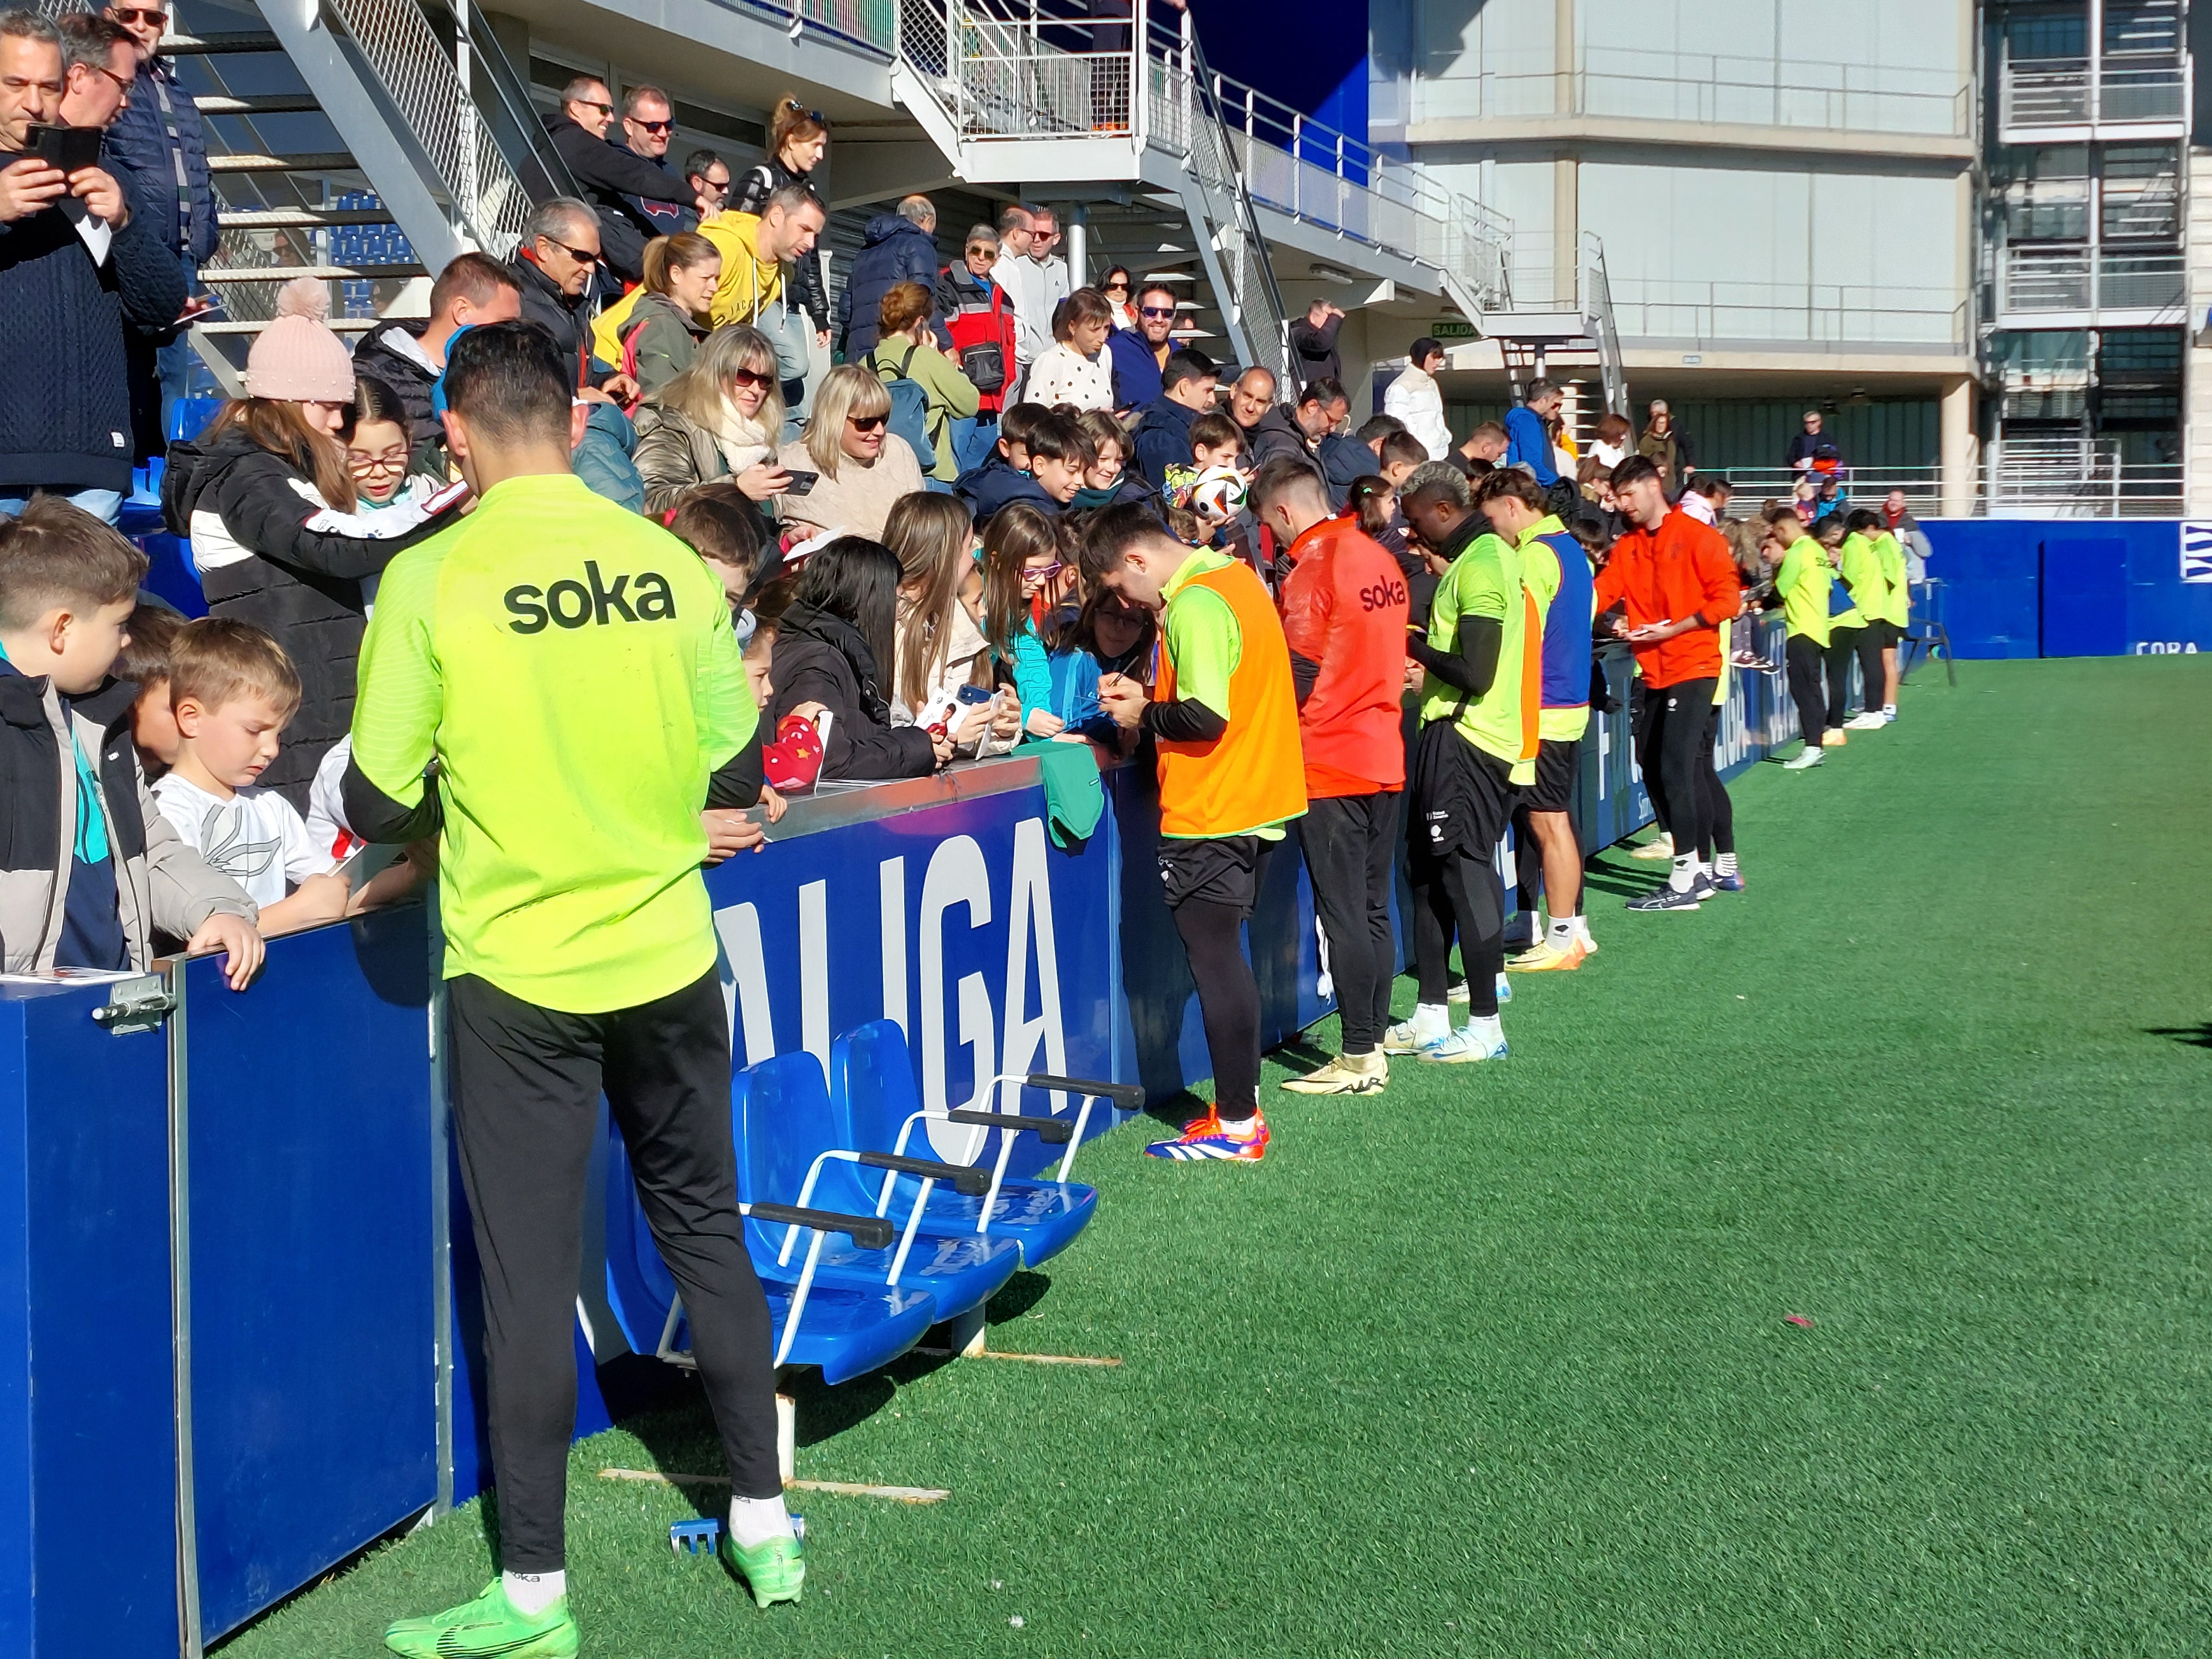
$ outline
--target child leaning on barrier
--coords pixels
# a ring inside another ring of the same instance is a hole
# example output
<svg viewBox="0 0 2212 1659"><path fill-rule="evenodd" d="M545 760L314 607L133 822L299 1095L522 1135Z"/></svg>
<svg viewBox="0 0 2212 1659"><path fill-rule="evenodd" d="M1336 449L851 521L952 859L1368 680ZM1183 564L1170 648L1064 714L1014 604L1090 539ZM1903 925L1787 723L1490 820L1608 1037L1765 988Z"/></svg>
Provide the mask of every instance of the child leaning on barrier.
<svg viewBox="0 0 2212 1659"><path fill-rule="evenodd" d="M187 623L172 642L170 696L179 738L175 765L152 787L155 800L177 834L255 899L264 934L287 932L339 919L348 911L348 882L336 873L331 848L316 845L301 813L283 796L255 782L280 750L282 732L301 705L301 680L289 657L270 635L233 619L210 617Z"/></svg>
<svg viewBox="0 0 2212 1659"><path fill-rule="evenodd" d="M137 586L148 568L143 554L112 528L58 497L35 497L17 517L0 521L0 813L5 813L6 869L0 869L0 963L8 973L144 969L155 956L156 933L184 940L190 951L223 951L228 983L242 990L264 957L252 900L178 836L155 805L130 737L136 687L110 673L126 643Z"/></svg>

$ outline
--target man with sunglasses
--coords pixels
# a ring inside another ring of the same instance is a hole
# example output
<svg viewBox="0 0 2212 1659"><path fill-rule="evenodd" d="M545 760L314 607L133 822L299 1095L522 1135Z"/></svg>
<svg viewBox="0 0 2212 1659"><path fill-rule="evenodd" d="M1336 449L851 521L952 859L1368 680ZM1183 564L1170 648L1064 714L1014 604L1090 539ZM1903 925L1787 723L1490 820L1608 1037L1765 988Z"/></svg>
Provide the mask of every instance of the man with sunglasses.
<svg viewBox="0 0 2212 1659"><path fill-rule="evenodd" d="M586 398L628 401L638 395L635 380L592 356L587 304L601 260L600 222L589 204L575 198L556 197L535 208L526 223L514 264L520 283L520 316L545 330L572 368L579 393Z"/></svg>
<svg viewBox="0 0 2212 1659"><path fill-rule="evenodd" d="M1162 376L1168 358L1173 349L1172 331L1178 314L1177 296L1172 289L1157 283L1147 283L1139 290L1136 329L1115 331L1109 338L1108 346L1114 377L1114 402L1117 412L1126 416L1130 411L1146 407L1162 396Z"/></svg>
<svg viewBox="0 0 2212 1659"><path fill-rule="evenodd" d="M564 88L559 111L543 118L548 137L599 219L599 245L609 270L626 283L641 280L642 248L650 236L664 234L650 216L631 207L631 200L674 205L687 202L702 216L720 210L658 161L628 147L611 132L617 106L605 82L582 75ZM657 156L666 154L672 118L665 93L640 87L625 101L625 135L631 119L640 122L640 136L651 139L650 126L661 125Z"/></svg>
<svg viewBox="0 0 2212 1659"><path fill-rule="evenodd" d="M150 374L158 377L160 411L155 438L166 430L168 414L187 391L194 351L181 326L214 307L196 292L198 269L213 258L219 246L216 205L210 180L204 125L193 97L180 86L172 63L158 53L170 21L167 9L126 5L109 5L101 15L124 29L133 42L137 59L131 94L109 128L106 145L112 159L132 176L132 191L149 233L182 262L186 297L175 337L157 347L134 345L134 352L151 351Z"/></svg>
<svg viewBox="0 0 2212 1659"><path fill-rule="evenodd" d="M0 401L0 514L17 513L35 489L66 496L112 524L130 484L133 455L126 333L158 330L173 322L185 298L179 261L136 215L118 179L98 165L64 173L27 150L32 125L58 124L65 84L62 36L52 22L31 12L0 12L0 324L9 330L10 396Z"/></svg>

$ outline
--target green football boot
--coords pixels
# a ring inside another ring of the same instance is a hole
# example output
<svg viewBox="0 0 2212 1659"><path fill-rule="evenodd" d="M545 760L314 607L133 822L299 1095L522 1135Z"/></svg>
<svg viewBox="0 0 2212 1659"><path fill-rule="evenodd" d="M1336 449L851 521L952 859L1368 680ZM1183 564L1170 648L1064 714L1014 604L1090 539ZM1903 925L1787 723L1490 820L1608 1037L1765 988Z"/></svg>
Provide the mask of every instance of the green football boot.
<svg viewBox="0 0 2212 1659"><path fill-rule="evenodd" d="M750 1550L738 1547L726 1528L720 1535L717 1552L725 1568L748 1586L759 1608L765 1609L775 1602L800 1601L806 1570L802 1547L796 1536L778 1535Z"/></svg>
<svg viewBox="0 0 2212 1659"><path fill-rule="evenodd" d="M514 1608L504 1593L501 1579L495 1579L476 1600L433 1615L394 1622L384 1633L386 1648L410 1659L574 1659L580 1650L579 1632L564 1595L536 1616L525 1615Z"/></svg>

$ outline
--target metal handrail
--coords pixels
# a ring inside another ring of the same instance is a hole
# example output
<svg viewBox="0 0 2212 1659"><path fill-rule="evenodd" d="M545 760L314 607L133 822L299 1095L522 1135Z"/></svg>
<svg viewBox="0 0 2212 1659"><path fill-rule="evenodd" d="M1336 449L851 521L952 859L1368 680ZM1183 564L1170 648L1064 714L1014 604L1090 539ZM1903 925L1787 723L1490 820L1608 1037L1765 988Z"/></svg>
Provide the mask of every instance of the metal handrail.
<svg viewBox="0 0 2212 1659"><path fill-rule="evenodd" d="M1192 155L1194 163L1206 147L1208 164L1195 168L1200 176L1231 199L1238 246L1221 250L1238 264L1234 297L1248 349L1282 382L1287 384L1291 365L1287 314L1247 182L1249 152L1240 157L1232 141L1218 85L1213 84L1187 11L1182 21L1193 77L1206 119L1194 124Z"/></svg>
<svg viewBox="0 0 2212 1659"><path fill-rule="evenodd" d="M502 118L490 136L507 157L534 202L556 196L578 197L581 191L565 162L553 145L523 76L508 56L477 0L444 0L456 33L456 65L471 100L481 115L489 112Z"/></svg>
<svg viewBox="0 0 2212 1659"><path fill-rule="evenodd" d="M2094 64L2087 58L2033 58L2015 60L2008 56L2001 64L1999 82L2000 125L2006 127L2168 123L2182 120L2188 106L2189 69L2184 61L2130 62L2127 57L2107 57Z"/></svg>
<svg viewBox="0 0 2212 1659"><path fill-rule="evenodd" d="M518 244L532 205L529 194L480 116L455 59L447 54L422 9L411 0L321 0L328 14L341 25L408 133L449 197L459 230L488 252L505 256Z"/></svg>

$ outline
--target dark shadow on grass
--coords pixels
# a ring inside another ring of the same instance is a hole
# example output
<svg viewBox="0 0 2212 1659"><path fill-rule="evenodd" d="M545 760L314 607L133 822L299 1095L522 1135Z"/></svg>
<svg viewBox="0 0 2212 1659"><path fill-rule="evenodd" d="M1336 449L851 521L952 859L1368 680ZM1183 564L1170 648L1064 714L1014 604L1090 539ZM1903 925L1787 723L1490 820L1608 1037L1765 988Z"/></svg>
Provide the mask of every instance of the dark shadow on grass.
<svg viewBox="0 0 2212 1659"><path fill-rule="evenodd" d="M1050 1290L1052 1280L1047 1274L1027 1269L1018 1271L990 1300L984 1310L987 1324L997 1325L1018 1319L1035 1307Z"/></svg>
<svg viewBox="0 0 2212 1659"><path fill-rule="evenodd" d="M2146 1034L2166 1038L2191 1046L2212 1048L2212 1021L2192 1026L2165 1028L2144 1028Z"/></svg>
<svg viewBox="0 0 2212 1659"><path fill-rule="evenodd" d="M1302 1075L1318 1070L1334 1058L1331 1053L1301 1035L1272 1051L1268 1056L1294 1073Z"/></svg>
<svg viewBox="0 0 2212 1659"><path fill-rule="evenodd" d="M1183 1124L1193 1118L1205 1116L1211 1109L1211 1103L1186 1088L1159 1097L1149 1097L1143 1114L1180 1133Z"/></svg>
<svg viewBox="0 0 2212 1659"><path fill-rule="evenodd" d="M1652 890L1663 884L1668 866L1655 862L1650 870L1630 869L1603 864L1594 864L1587 868L1584 879L1585 888L1622 896L1632 896Z"/></svg>

